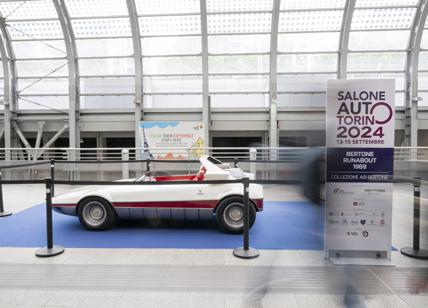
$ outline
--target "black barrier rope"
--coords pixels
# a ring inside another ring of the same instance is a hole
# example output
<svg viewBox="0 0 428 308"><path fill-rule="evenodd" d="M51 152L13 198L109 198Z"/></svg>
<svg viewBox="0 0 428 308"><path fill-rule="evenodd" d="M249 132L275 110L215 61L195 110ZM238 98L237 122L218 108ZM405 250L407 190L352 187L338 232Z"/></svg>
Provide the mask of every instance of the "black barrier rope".
<svg viewBox="0 0 428 308"><path fill-rule="evenodd" d="M420 200L421 182L421 178L415 176L413 184L414 197L413 222L413 247L404 247L400 250L402 254L407 255L405 256L421 259L428 259L428 250L420 249Z"/></svg>
<svg viewBox="0 0 428 308"><path fill-rule="evenodd" d="M61 246L53 246L53 238L52 215L52 187L53 181L49 178L45 178L46 190L46 223L47 243L46 247L40 248L36 250L35 255L38 257L50 257L58 255L64 252L64 248Z"/></svg>
<svg viewBox="0 0 428 308"><path fill-rule="evenodd" d="M33 166L49 164L49 161L41 161L39 162L29 163L21 164L17 164L5 166L0 166L0 170L10 169L22 167L26 167Z"/></svg>
<svg viewBox="0 0 428 308"><path fill-rule="evenodd" d="M148 163L146 164L155 163L200 163L200 160L179 160L173 159L169 160L155 159L152 160L146 159L144 160L55 160L55 163L60 164L67 164L71 163L84 164L96 164L101 163L99 164L129 163ZM257 163L284 163L295 162L298 160L261 160L239 159L230 159L228 160L222 159L223 162L233 162L236 167L240 162Z"/></svg>

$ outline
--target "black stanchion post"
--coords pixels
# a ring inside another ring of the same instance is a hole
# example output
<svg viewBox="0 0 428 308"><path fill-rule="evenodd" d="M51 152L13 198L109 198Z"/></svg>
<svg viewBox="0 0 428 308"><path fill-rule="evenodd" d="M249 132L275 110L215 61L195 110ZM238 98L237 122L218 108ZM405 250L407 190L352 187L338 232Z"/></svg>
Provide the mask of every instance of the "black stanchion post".
<svg viewBox="0 0 428 308"><path fill-rule="evenodd" d="M413 247L404 247L400 250L402 254L407 255L405 256L421 259L428 259L428 250L420 249L420 201L421 179L418 177L414 177L414 196L413 227Z"/></svg>
<svg viewBox="0 0 428 308"><path fill-rule="evenodd" d="M146 164L146 170L147 172L150 171L150 161L151 160L147 159Z"/></svg>
<svg viewBox="0 0 428 308"><path fill-rule="evenodd" d="M54 191L55 172L55 163L54 159L51 159L50 162L50 174L52 181L51 192L51 196L53 197L55 196Z"/></svg>
<svg viewBox="0 0 428 308"><path fill-rule="evenodd" d="M236 158L234 158L234 168L237 168L238 166L238 159Z"/></svg>
<svg viewBox="0 0 428 308"><path fill-rule="evenodd" d="M2 184L1 182L2 178L2 170L0 170L0 218L2 217L6 217L12 215L12 213L10 212L5 212L4 209L3 199Z"/></svg>
<svg viewBox="0 0 428 308"><path fill-rule="evenodd" d="M250 259L255 258L259 256L259 250L249 247L249 220L250 222L249 211L250 203L249 196L249 178L243 178L244 193L243 197L244 205L244 214L243 237L243 247L239 247L234 249L233 254L234 256L245 259Z"/></svg>
<svg viewBox="0 0 428 308"><path fill-rule="evenodd" d="M35 255L39 257L50 257L58 255L64 252L64 248L61 246L53 246L53 239L52 216L52 196L51 192L52 186L52 179L48 178L45 179L46 189L46 220L47 242L47 246L36 250Z"/></svg>

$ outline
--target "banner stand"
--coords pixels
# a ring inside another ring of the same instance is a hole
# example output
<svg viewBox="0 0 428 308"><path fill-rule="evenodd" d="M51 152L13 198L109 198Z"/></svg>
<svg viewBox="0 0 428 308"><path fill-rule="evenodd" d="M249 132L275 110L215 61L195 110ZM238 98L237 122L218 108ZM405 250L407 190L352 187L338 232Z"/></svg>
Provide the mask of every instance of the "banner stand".
<svg viewBox="0 0 428 308"><path fill-rule="evenodd" d="M394 153L395 91L395 79L349 79L347 80L328 80L327 86L326 123L326 174L325 241L325 257L337 265L377 265L392 266L391 257L393 178Z"/></svg>
<svg viewBox="0 0 428 308"><path fill-rule="evenodd" d="M359 252L353 251L330 251L331 257L328 259L335 265L350 265L373 266L396 266L391 261L388 255L388 251L375 252L371 251L357 251Z"/></svg>

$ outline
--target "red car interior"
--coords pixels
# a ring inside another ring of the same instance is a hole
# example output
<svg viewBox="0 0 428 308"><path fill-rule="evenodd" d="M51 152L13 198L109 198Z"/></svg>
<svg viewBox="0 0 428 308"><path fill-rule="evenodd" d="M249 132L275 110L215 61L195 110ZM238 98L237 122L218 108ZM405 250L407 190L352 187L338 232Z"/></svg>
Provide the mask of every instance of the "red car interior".
<svg viewBox="0 0 428 308"><path fill-rule="evenodd" d="M197 174L185 175L175 175L159 176L155 176L154 179L159 182L164 181L203 181L205 177L206 169L206 168L202 166Z"/></svg>

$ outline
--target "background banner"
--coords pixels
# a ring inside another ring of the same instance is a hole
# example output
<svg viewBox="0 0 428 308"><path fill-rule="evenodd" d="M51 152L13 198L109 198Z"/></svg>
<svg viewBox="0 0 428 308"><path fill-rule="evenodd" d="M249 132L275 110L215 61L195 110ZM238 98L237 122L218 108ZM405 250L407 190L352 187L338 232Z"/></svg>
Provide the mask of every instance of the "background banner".
<svg viewBox="0 0 428 308"><path fill-rule="evenodd" d="M377 255L365 252L375 251L386 257L390 258L391 240L392 206L393 185L391 179L393 172L394 124L394 114L395 80L361 80L329 80L327 86L327 144L325 247L327 257L346 251L343 255L359 257Z"/></svg>
<svg viewBox="0 0 428 308"><path fill-rule="evenodd" d="M144 148L142 155L142 159L147 159L151 158L160 159L188 159L197 158L203 155L203 149L205 145L204 136L204 128L202 122L192 121L141 121L139 124L139 131L141 143L140 147ZM178 149L170 150L170 148L183 148L183 150ZM165 147L165 151L161 150Z"/></svg>

